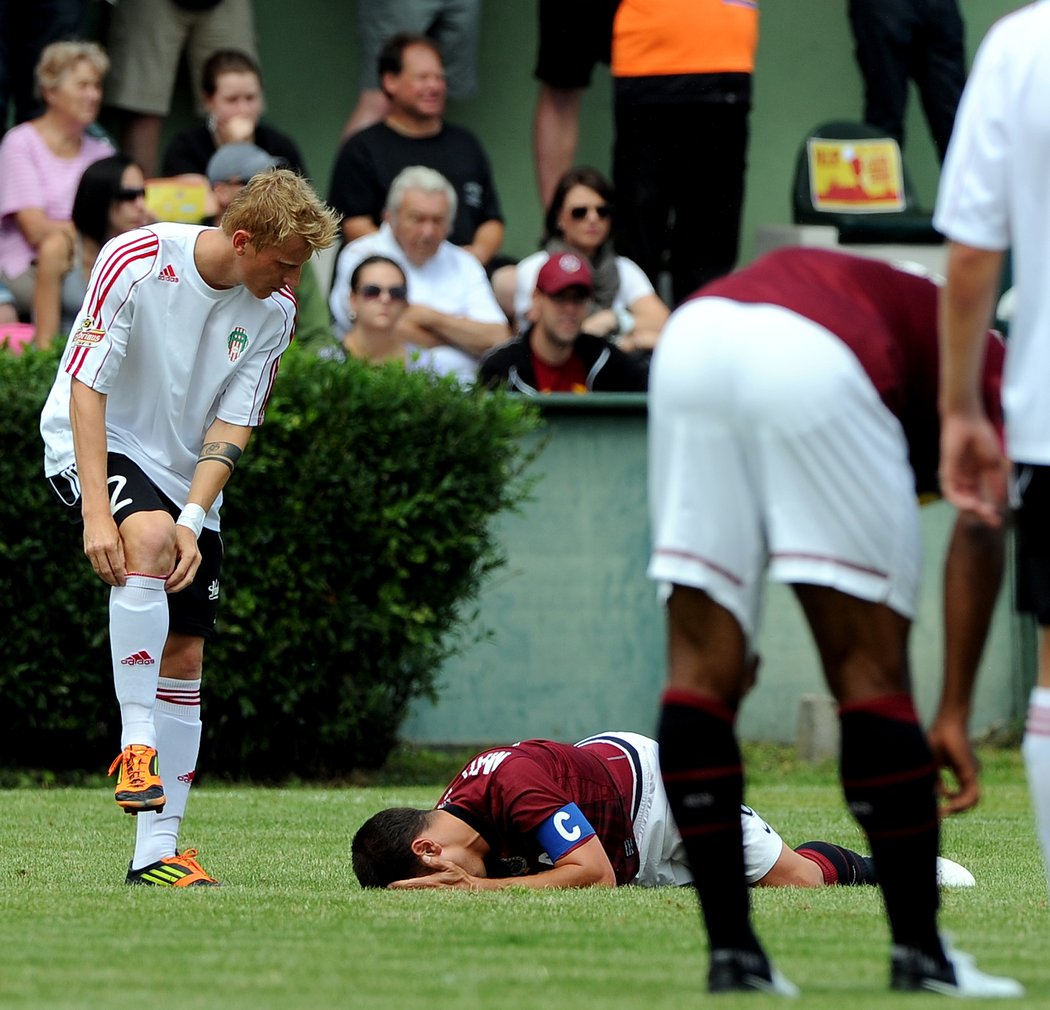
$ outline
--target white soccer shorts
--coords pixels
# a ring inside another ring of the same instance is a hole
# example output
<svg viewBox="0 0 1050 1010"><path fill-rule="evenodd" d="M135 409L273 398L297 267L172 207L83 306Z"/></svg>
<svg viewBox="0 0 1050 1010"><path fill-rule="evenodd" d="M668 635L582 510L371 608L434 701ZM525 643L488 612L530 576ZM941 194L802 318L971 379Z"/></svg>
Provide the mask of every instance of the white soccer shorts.
<svg viewBox="0 0 1050 1010"><path fill-rule="evenodd" d="M754 637L760 614L764 571L778 582L816 584L888 606L909 619L915 614L920 570L918 507L906 440L900 422L884 404L856 357L837 337L815 323L781 307L702 297L677 309L664 330L652 363L649 399L649 495L653 545L648 575L657 581L700 588L736 617L749 640Z"/></svg>
<svg viewBox="0 0 1050 1010"><path fill-rule="evenodd" d="M631 883L640 886L686 885L693 879L682 839L677 829L664 788L660 769L658 743L654 740L636 733L611 731L599 734L598 739L608 742L621 740L631 748L636 775L636 787L640 792L634 824L634 832L640 859L639 872ZM746 880L752 886L769 872L781 854L784 844L780 835L749 807L741 807L741 814Z"/></svg>

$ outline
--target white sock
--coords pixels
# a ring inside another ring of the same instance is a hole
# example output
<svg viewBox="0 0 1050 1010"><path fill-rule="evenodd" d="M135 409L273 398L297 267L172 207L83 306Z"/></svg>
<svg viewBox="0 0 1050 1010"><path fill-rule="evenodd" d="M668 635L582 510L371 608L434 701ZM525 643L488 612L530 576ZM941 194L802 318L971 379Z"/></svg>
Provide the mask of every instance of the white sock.
<svg viewBox="0 0 1050 1010"><path fill-rule="evenodd" d="M128 575L125 585L112 587L110 594L109 632L115 691L120 708L122 722L121 749L133 743L156 747L156 734L154 726L154 706L161 659L168 632L169 615L164 576Z"/></svg>
<svg viewBox="0 0 1050 1010"><path fill-rule="evenodd" d="M166 800L164 810L158 814L143 812L136 817L136 845L131 867L138 869L176 854L178 850L178 836L195 770L201 736L200 703L200 679L190 681L161 677L158 682L155 718L159 764Z"/></svg>
<svg viewBox="0 0 1050 1010"><path fill-rule="evenodd" d="M1027 779L1038 831L1044 855L1044 863L1050 888L1050 688L1035 687L1031 693L1022 752L1026 767Z"/></svg>

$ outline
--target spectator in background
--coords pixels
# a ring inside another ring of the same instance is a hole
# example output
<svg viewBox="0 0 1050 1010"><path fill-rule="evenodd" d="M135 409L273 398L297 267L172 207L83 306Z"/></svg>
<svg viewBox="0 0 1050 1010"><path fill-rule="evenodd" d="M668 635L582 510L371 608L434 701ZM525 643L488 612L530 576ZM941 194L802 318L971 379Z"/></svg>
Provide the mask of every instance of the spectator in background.
<svg viewBox="0 0 1050 1010"><path fill-rule="evenodd" d="M592 391L643 392L646 388L646 370L609 341L582 331L594 292L591 271L583 259L571 252L553 253L538 271L533 294L532 324L515 339L494 350L484 357L479 368L479 380L487 386L503 385L512 390L532 395L551 392L582 393Z"/></svg>
<svg viewBox="0 0 1050 1010"><path fill-rule="evenodd" d="M397 334L397 323L407 307L408 290L406 273L394 260L380 255L368 256L356 266L351 274L348 310L351 326L342 339L331 346L320 349L318 357L328 360L344 361L353 357L376 363L406 360L406 346Z"/></svg>
<svg viewBox="0 0 1050 1010"><path fill-rule="evenodd" d="M148 224L153 219L145 204L145 180L141 168L124 155L117 154L93 163L86 168L77 187L72 209L73 233L61 231L49 234L39 246L33 304L33 318L36 328L34 342L39 348L49 348L56 334L66 335L72 327L86 295L88 279L102 245L117 234Z"/></svg>
<svg viewBox="0 0 1050 1010"><path fill-rule="evenodd" d="M307 175L302 156L296 144L291 138L260 120L265 107L259 66L251 56L238 50L222 49L212 53L202 67L202 100L207 116L206 122L188 128L175 136L165 150L161 167L161 175L206 174L209 160L221 146L231 144L253 144L301 175Z"/></svg>
<svg viewBox="0 0 1050 1010"><path fill-rule="evenodd" d="M18 323L18 314L13 294L4 286L0 283L0 324L14 323Z"/></svg>
<svg viewBox="0 0 1050 1010"><path fill-rule="evenodd" d="M957 108L966 78L963 23L956 0L849 0L849 18L855 42L855 55L864 81L864 121L885 131L903 147L905 114L908 96L909 79L914 80L939 157L943 162L952 130Z"/></svg>
<svg viewBox="0 0 1050 1010"><path fill-rule="evenodd" d="M422 34L433 40L445 55L449 96L457 100L473 97L477 90L477 57L481 0L358 0L357 7L361 70L359 98L343 130L343 139L384 119L390 111L390 104L376 71L380 51L386 41L398 33Z"/></svg>
<svg viewBox="0 0 1050 1010"><path fill-rule="evenodd" d="M172 95L182 53L186 52L195 94L201 85L204 62L215 50L233 48L255 55L255 38L251 0L120 0L111 12L107 43L114 64L105 102L125 114L120 147L141 166L148 177L156 176L162 123L170 111Z"/></svg>
<svg viewBox="0 0 1050 1010"><path fill-rule="evenodd" d="M425 36L400 34L387 41L378 60L381 85L391 104L384 121L352 135L339 150L332 176L329 203L344 216L343 233L348 243L377 230L381 224L386 196L395 177L406 167L424 165L439 172L453 185L458 203L448 240L472 253L483 264L487 264L503 243L504 227L489 162L477 138L466 129L444 122L447 90L441 54L434 42Z"/></svg>
<svg viewBox="0 0 1050 1010"><path fill-rule="evenodd" d="M575 162L579 135L579 117L584 91L590 84L596 63L609 64L613 19L619 0L539 0L538 11L539 44L534 76L541 82L534 113L533 144L537 183L542 207L549 207L559 181Z"/></svg>
<svg viewBox="0 0 1050 1010"><path fill-rule="evenodd" d="M6 129L10 110L13 105L15 125L36 118L44 111L41 97L35 89L35 67L44 48L52 42L80 38L86 0L0 0L0 137Z"/></svg>
<svg viewBox="0 0 1050 1010"><path fill-rule="evenodd" d="M20 314L29 315L35 282L34 260L40 245L51 233L62 232L72 237L74 229L70 219L75 192L85 167L112 153L112 145L85 132L98 116L102 93L102 81L110 65L107 56L97 44L85 42L57 42L44 49L36 70L37 82L46 107L42 116L10 129L0 144L0 280L12 291Z"/></svg>
<svg viewBox="0 0 1050 1010"><path fill-rule="evenodd" d="M205 173L215 201L214 224L219 225L227 209L235 198L254 176L275 167L286 167L283 160L250 143L234 143L220 146L208 160ZM295 332L296 342L301 348L328 343L331 337L329 314L312 264L301 271L299 283L294 287L297 315Z"/></svg>
<svg viewBox="0 0 1050 1010"><path fill-rule="evenodd" d="M532 307L537 275L549 256L562 252L571 252L586 260L593 276L593 295L589 313L581 327L581 332L609 339L625 351L649 352L655 347L659 332L668 316L668 311L643 271L632 261L615 253L611 240L615 200L611 183L595 169L583 167L570 170L559 181L545 218L545 233L542 248L513 267L500 268L492 278L497 294L506 284L507 274L513 274L515 283L511 313L520 325Z"/></svg>
<svg viewBox="0 0 1050 1010"><path fill-rule="evenodd" d="M737 260L745 177L752 76L758 33L758 0L696 0L684 5L675 0L621 0L615 19L612 49L615 113L614 181L620 204L616 220L617 252L637 262L656 286L661 271L669 270L676 305L706 282L731 270Z"/></svg>
<svg viewBox="0 0 1050 1010"><path fill-rule="evenodd" d="M473 379L479 356L508 338L507 319L496 301L483 268L475 257L447 240L456 205L456 192L442 174L424 166L411 166L400 172L391 185L382 228L347 245L338 256L329 304L340 340L351 326L348 310L349 280L356 266L369 256L382 255L402 266L413 299L397 324L399 336L407 344L432 348L429 365L437 372L455 374L464 379Z"/></svg>
<svg viewBox="0 0 1050 1010"><path fill-rule="evenodd" d="M403 269L389 257L377 255L367 257L356 266L350 279L349 312L352 326L341 341L320 349L318 358L343 362L352 357L376 364L399 360L407 370L430 367L428 351L405 343L398 334L397 325L408 304L407 278Z"/></svg>

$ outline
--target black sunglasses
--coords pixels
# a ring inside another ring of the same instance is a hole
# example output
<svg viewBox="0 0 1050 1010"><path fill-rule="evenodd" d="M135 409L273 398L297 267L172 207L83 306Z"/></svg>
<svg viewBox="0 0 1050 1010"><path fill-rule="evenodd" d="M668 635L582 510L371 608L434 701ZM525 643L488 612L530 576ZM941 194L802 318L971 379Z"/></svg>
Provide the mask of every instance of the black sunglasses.
<svg viewBox="0 0 1050 1010"><path fill-rule="evenodd" d="M598 217L603 220L609 218L612 212L612 206L607 203L593 207L585 206L578 206L569 209L569 214L573 220L581 221L584 220L590 211L594 210Z"/></svg>
<svg viewBox="0 0 1050 1010"><path fill-rule="evenodd" d="M128 202L133 201L139 198L145 197L147 191L143 188L121 188L116 191L114 199L118 202Z"/></svg>
<svg viewBox="0 0 1050 1010"><path fill-rule="evenodd" d="M359 292L365 300L371 300L378 299L383 293L387 294L392 301L402 302L407 300L407 287L403 285L398 285L386 288L373 284L365 284L360 287Z"/></svg>

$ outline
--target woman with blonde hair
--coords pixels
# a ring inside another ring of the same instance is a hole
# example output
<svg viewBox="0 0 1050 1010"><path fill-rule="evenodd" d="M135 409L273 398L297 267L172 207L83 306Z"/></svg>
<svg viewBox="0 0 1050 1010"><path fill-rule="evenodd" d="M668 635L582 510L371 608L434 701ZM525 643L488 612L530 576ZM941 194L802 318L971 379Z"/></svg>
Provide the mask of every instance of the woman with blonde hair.
<svg viewBox="0 0 1050 1010"><path fill-rule="evenodd" d="M82 173L92 163L113 153L112 144L86 133L98 115L102 97L102 81L109 68L109 59L97 43L65 41L46 46L36 67L36 80L46 107L42 116L8 130L0 144L0 280L12 291L21 314L30 312L35 280L34 262L40 245L47 236L56 232L74 233L71 217L74 196Z"/></svg>

